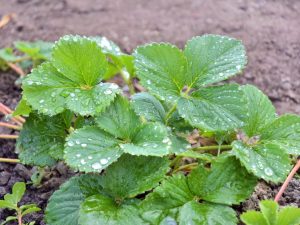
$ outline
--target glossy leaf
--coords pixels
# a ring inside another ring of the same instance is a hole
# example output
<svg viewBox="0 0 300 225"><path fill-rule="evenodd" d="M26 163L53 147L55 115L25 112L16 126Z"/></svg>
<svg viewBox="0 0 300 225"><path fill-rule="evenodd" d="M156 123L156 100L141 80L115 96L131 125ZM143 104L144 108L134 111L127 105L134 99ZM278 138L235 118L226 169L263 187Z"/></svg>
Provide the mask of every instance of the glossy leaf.
<svg viewBox="0 0 300 225"><path fill-rule="evenodd" d="M61 115L57 115L53 117L38 115L32 113L26 120L20 133L19 137L17 141L17 145L20 152L19 157L22 163L32 165L46 166L50 166L55 164L56 160L61 159L63 155L64 143L66 135L66 130L67 128L63 120Z"/></svg>
<svg viewBox="0 0 300 225"><path fill-rule="evenodd" d="M90 197L86 199L82 205L80 212L79 224L82 225L91 225L89 224L98 225L108 224L111 225L127 225L132 224L147 225L147 223L142 219L140 215L138 206L134 203L125 203L118 205L112 198L102 195L96 195Z"/></svg>
<svg viewBox="0 0 300 225"><path fill-rule="evenodd" d="M276 118L276 112L274 107L268 97L262 93L259 89L251 85L246 85L241 87L242 90L247 101L247 114L245 120L245 125L243 129L248 136L249 137L260 134L261 130L268 124L275 120Z"/></svg>
<svg viewBox="0 0 300 225"><path fill-rule="evenodd" d="M242 214L241 216L241 220L247 225L268 225L268 224L265 219L263 215L259 212L255 211L247 211L247 212Z"/></svg>
<svg viewBox="0 0 300 225"><path fill-rule="evenodd" d="M88 127L85 127L77 130L68 136L66 144L64 151L65 155L64 156L67 164L73 168L86 172L100 172L108 166L119 158L123 152L120 149L118 145L118 140L109 134L97 127L92 126Z"/></svg>
<svg viewBox="0 0 300 225"><path fill-rule="evenodd" d="M27 103L25 99L21 99L17 106L16 107L12 115L15 116L21 116L19 115L25 116L29 116L30 112L32 111L30 106Z"/></svg>
<svg viewBox="0 0 300 225"><path fill-rule="evenodd" d="M252 193L257 182L256 178L247 172L240 164L238 160L231 156L224 156L212 162L212 168L208 170L201 166L193 170L188 177L188 183L191 191L204 200L211 202L230 205L234 204L238 204L248 198Z"/></svg>
<svg viewBox="0 0 300 225"><path fill-rule="evenodd" d="M291 207L286 207L281 210L280 211L278 217L277 225L296 225L300 224L300 210L299 208Z"/></svg>
<svg viewBox="0 0 300 225"><path fill-rule="evenodd" d="M191 201L187 203L180 209L178 221L179 221L179 225L187 225L185 224L194 225L211 225L216 224L229 225L233 225L237 224L237 219L234 210L227 206L220 205L207 203L200 203L200 204L195 201Z"/></svg>
<svg viewBox="0 0 300 225"><path fill-rule="evenodd" d="M143 201L142 206L145 211L162 210L166 210L175 208L179 207L192 200L194 196L191 192L189 186L188 186L186 177L182 174L177 174L162 181L161 185L155 188L153 192L147 195L146 199Z"/></svg>
<svg viewBox="0 0 300 225"><path fill-rule="evenodd" d="M164 123L165 122L166 112L162 104L153 96L147 93L139 93L132 96L132 104L134 109L137 114L144 117L147 121L160 122Z"/></svg>
<svg viewBox="0 0 300 225"><path fill-rule="evenodd" d="M241 72L244 68L247 62L247 58L246 56L245 49L241 41L231 38L223 36L215 35L202 35L204 36L195 37L187 42L184 51L186 57L188 62L188 70L187 75L189 78L188 86L202 86L218 82L224 80Z"/></svg>
<svg viewBox="0 0 300 225"><path fill-rule="evenodd" d="M262 132L261 136L261 140L265 143L272 143L278 145L288 153L290 154L299 155L300 153L299 144L300 146L300 117L296 115L283 115L274 121L266 127L265 128Z"/></svg>
<svg viewBox="0 0 300 225"><path fill-rule="evenodd" d="M183 98L179 100L178 105L179 114L192 125L198 128L202 129L206 131L225 131L236 128L242 126L242 118L241 116L244 109L245 103L242 98L242 91L240 90L238 85L232 84L227 85L218 86L201 89L193 93L190 98Z"/></svg>
<svg viewBox="0 0 300 225"><path fill-rule="evenodd" d="M277 183L284 180L288 174L291 168L290 164L290 160L288 154L281 148L278 145L270 143L262 144L255 146L251 147L244 144L240 141L234 141L233 144L233 154L237 157L250 173L253 173L254 175L267 181L271 181Z"/></svg>

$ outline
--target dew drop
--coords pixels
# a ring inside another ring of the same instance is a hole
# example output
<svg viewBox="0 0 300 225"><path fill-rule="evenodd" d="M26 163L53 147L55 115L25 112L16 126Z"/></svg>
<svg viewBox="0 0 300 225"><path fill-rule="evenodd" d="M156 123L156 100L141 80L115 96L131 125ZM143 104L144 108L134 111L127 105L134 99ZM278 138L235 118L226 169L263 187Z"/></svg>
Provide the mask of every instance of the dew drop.
<svg viewBox="0 0 300 225"><path fill-rule="evenodd" d="M108 163L108 160L106 159L101 159L100 162L103 166L104 165Z"/></svg>
<svg viewBox="0 0 300 225"><path fill-rule="evenodd" d="M109 95L113 93L112 90L108 89L106 90L105 90L104 94L107 95Z"/></svg>
<svg viewBox="0 0 300 225"><path fill-rule="evenodd" d="M273 170L270 168L268 167L264 169L265 174L268 176L272 176L273 174Z"/></svg>
<svg viewBox="0 0 300 225"><path fill-rule="evenodd" d="M83 147L83 148L87 147L87 144L83 143L82 145L81 143L81 147Z"/></svg>
<svg viewBox="0 0 300 225"><path fill-rule="evenodd" d="M93 157L92 156L88 156L88 159L93 159Z"/></svg>
<svg viewBox="0 0 300 225"><path fill-rule="evenodd" d="M80 154L76 154L76 157L80 157L82 155Z"/></svg>
<svg viewBox="0 0 300 225"><path fill-rule="evenodd" d="M74 144L72 141L70 141L66 144L71 147L75 145Z"/></svg>
<svg viewBox="0 0 300 225"><path fill-rule="evenodd" d="M79 162L83 165L87 164L85 163L87 162L83 159Z"/></svg>
<svg viewBox="0 0 300 225"><path fill-rule="evenodd" d="M42 104L43 102L44 104L44 99L42 99L38 102Z"/></svg>
<svg viewBox="0 0 300 225"><path fill-rule="evenodd" d="M168 143L169 142L169 138L167 137L165 137L162 142L163 143Z"/></svg>
<svg viewBox="0 0 300 225"><path fill-rule="evenodd" d="M100 163L94 163L93 165L92 163L92 168L96 170L103 168L102 167Z"/></svg>
<svg viewBox="0 0 300 225"><path fill-rule="evenodd" d="M75 141L76 144L80 144L80 141L78 140Z"/></svg>

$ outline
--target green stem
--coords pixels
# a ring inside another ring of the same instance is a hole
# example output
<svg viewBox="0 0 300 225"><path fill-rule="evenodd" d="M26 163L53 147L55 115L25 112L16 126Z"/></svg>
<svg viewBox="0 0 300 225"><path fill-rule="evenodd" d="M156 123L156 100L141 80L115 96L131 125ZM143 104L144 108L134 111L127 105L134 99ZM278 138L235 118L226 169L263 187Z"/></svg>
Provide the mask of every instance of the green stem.
<svg viewBox="0 0 300 225"><path fill-rule="evenodd" d="M21 161L18 159L4 158L0 158L0 162L14 163L18 163Z"/></svg>
<svg viewBox="0 0 300 225"><path fill-rule="evenodd" d="M20 209L18 209L17 212L18 225L22 225L22 213Z"/></svg>
<svg viewBox="0 0 300 225"><path fill-rule="evenodd" d="M179 167L172 172L173 174L179 171L190 168L191 169L199 165L197 164L199 163L189 163L191 164L187 164Z"/></svg>
<svg viewBox="0 0 300 225"><path fill-rule="evenodd" d="M190 149L194 151L205 150L229 150L233 147L230 145L217 145L213 146L208 146L198 147L192 148Z"/></svg>
<svg viewBox="0 0 300 225"><path fill-rule="evenodd" d="M135 90L130 74L128 78L128 75L123 72L125 71L121 69L120 72L121 75L126 84L128 85L130 94L132 95L135 94Z"/></svg>
<svg viewBox="0 0 300 225"><path fill-rule="evenodd" d="M171 109L167 112L165 119L165 124L168 125L168 122L170 118L175 111L177 107L177 104L174 104Z"/></svg>

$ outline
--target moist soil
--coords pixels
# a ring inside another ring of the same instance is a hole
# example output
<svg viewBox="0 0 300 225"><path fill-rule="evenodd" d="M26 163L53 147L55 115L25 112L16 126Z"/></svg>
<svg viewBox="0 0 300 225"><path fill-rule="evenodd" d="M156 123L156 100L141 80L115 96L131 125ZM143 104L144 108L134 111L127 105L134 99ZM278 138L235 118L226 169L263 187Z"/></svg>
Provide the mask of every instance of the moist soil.
<svg viewBox="0 0 300 225"><path fill-rule="evenodd" d="M137 45L154 41L167 41L182 47L187 40L194 36L209 33L228 35L243 40L248 52L248 66L243 75L232 79L237 82L255 84L269 96L275 105L279 114L288 113L300 113L300 31L299 27L300 15L300 0L217 0L213 1L199 0L149 0L82 0L0 0L0 17L7 14L14 13L15 17L4 27L0 29L0 47L7 47L17 40L24 40L28 41L41 40L55 41L64 34L101 35L113 40L126 52L131 52ZM28 189L21 203L35 203L44 210L49 196L73 173L61 163L57 166L48 170L46 175L39 188L27 184ZM30 177L36 169L17 164L0 163L0 199L11 190L12 185L17 181L30 182ZM0 72L0 101L13 109L19 100L21 89L13 83L19 77L9 70L8 72ZM259 199L273 199L278 190L278 186L261 182L251 197L241 205L236 207L237 213L250 209L256 209ZM300 207L300 184L299 179L294 179L289 186L280 203L284 205L294 205ZM16 158L14 141L0 140L0 157ZM42 220L42 212L27 217L28 221L36 220L36 224L45 224ZM0 222L12 213L7 210L0 210ZM0 128L0 133L10 133L12 131Z"/></svg>

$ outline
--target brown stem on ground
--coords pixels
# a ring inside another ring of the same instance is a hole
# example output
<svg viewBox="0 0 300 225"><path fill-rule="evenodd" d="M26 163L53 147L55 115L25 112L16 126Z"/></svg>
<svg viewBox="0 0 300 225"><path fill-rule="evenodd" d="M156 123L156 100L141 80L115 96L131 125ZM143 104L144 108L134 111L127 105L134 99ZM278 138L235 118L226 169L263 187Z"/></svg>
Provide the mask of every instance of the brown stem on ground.
<svg viewBox="0 0 300 225"><path fill-rule="evenodd" d="M179 167L172 172L173 174L179 171L184 170L190 170L196 167L197 165L198 167L198 163L189 163L191 164L187 164Z"/></svg>
<svg viewBox="0 0 300 225"><path fill-rule="evenodd" d="M0 126L5 127L16 130L21 130L22 128L23 127L15 125L8 123L4 122L0 122Z"/></svg>
<svg viewBox="0 0 300 225"><path fill-rule="evenodd" d="M290 173L281 187L274 200L275 200L277 203L286 189L289 183L300 167L300 160L298 160L298 161L294 167L291 171Z"/></svg>
<svg viewBox="0 0 300 225"><path fill-rule="evenodd" d="M12 163L18 163L21 161L18 159L4 158L0 158L0 164L1 162Z"/></svg>
<svg viewBox="0 0 300 225"><path fill-rule="evenodd" d="M0 139L17 139L18 137L18 135L12 135L4 134L0 134Z"/></svg>
<svg viewBox="0 0 300 225"><path fill-rule="evenodd" d="M26 75L24 71L20 67L13 63L7 62L7 65L19 75L22 77Z"/></svg>
<svg viewBox="0 0 300 225"><path fill-rule="evenodd" d="M2 103L0 103L0 113L1 111L4 115L8 115L13 113L13 112L10 108L6 106ZM11 120L15 122L20 125L22 125L25 121L25 119L20 116L15 116L17 117L11 117Z"/></svg>

